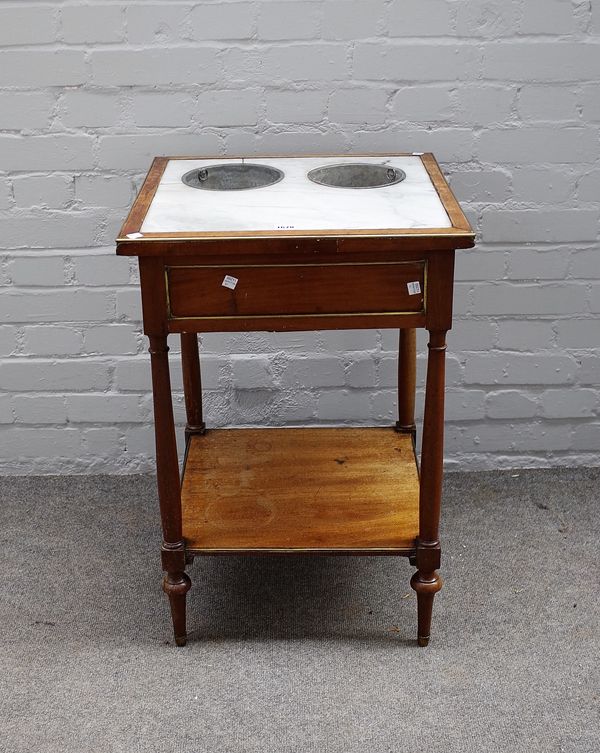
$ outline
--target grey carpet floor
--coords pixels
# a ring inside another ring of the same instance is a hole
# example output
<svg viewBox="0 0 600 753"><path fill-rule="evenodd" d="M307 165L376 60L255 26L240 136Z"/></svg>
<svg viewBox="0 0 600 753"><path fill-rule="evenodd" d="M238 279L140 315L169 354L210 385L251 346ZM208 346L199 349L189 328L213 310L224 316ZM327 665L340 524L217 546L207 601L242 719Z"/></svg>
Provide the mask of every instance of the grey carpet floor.
<svg viewBox="0 0 600 753"><path fill-rule="evenodd" d="M408 585L412 570L406 560L393 558L212 558L196 561L190 572L194 586L188 597L191 637L186 649L172 646L166 599L160 589L159 538L156 496L152 477L1 478L0 681L0 750L18 753L170 753L288 753L449 753L460 752L596 753L600 750L599 509L600 468L447 475L445 487L442 572L446 586L436 598L431 646L421 650L416 645L415 598Z"/></svg>

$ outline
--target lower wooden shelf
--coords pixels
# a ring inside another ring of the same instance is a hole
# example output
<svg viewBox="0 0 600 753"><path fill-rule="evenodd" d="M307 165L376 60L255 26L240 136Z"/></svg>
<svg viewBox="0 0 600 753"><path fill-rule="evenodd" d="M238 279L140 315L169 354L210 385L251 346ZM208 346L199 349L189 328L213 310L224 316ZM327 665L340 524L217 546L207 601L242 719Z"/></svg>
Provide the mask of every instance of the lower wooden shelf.
<svg viewBox="0 0 600 753"><path fill-rule="evenodd" d="M294 552L400 554L413 552L418 531L419 505L419 479L411 437L389 428L333 428L261 429L216 429L190 438L182 486L183 533L187 550L192 554Z"/></svg>

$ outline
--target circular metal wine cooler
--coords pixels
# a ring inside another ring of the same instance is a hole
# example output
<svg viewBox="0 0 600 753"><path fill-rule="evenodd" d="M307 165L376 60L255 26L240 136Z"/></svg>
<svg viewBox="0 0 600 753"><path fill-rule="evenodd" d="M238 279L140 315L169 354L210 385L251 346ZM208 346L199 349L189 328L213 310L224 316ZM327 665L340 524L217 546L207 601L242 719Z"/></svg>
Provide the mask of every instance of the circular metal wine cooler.
<svg viewBox="0 0 600 753"><path fill-rule="evenodd" d="M397 184L404 180L406 175L402 170L385 165L362 163L346 163L320 167L312 170L308 173L308 177L312 182L329 187L358 189L386 187Z"/></svg>
<svg viewBox="0 0 600 753"><path fill-rule="evenodd" d="M264 187L277 183L283 179L284 173L280 170L270 166L248 163L227 163L198 168L190 171L182 176L182 182L188 186L199 189L214 191L231 191L246 190Z"/></svg>

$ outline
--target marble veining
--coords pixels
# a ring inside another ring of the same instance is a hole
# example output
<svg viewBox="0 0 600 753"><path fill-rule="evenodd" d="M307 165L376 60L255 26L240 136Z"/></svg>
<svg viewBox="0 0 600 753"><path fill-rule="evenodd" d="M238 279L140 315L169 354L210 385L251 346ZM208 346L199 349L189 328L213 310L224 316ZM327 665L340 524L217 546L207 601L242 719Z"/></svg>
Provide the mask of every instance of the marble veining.
<svg viewBox="0 0 600 753"><path fill-rule="evenodd" d="M211 192L194 189L182 183L181 177L191 169L222 163L224 159L198 160L169 160L141 228L141 233L259 231L293 230L304 231L327 230L368 230L426 228L450 228L451 222L419 156L383 157L334 157L302 158L247 158L249 162L277 167L285 173L284 179L277 184L252 190ZM361 190L327 187L310 182L306 174L316 167L346 162L358 162L390 165L406 172L406 180L395 185Z"/></svg>

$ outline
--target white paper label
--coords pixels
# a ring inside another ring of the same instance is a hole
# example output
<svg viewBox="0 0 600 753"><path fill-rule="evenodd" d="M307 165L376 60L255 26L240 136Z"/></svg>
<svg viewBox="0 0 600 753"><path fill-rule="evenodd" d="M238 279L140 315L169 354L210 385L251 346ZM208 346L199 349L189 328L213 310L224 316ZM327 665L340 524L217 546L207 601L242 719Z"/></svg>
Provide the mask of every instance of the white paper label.
<svg viewBox="0 0 600 753"><path fill-rule="evenodd" d="M424 153L422 152L413 152L412 155L415 156L424 156Z"/></svg>
<svg viewBox="0 0 600 753"><path fill-rule="evenodd" d="M222 285L223 286L230 289L234 290L238 282L238 278L228 275L226 275L223 280Z"/></svg>
<svg viewBox="0 0 600 753"><path fill-rule="evenodd" d="M127 238L132 239L138 239L143 237L143 234L139 232L133 232L135 233L130 233L126 235Z"/></svg>
<svg viewBox="0 0 600 753"><path fill-rule="evenodd" d="M411 282L407 283L407 287L409 295L413 295L420 294L421 292L421 287L419 281L414 281L416 282Z"/></svg>

